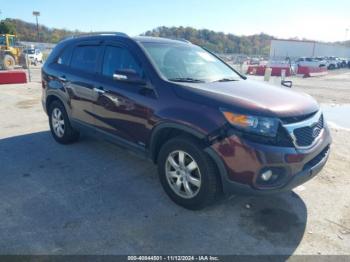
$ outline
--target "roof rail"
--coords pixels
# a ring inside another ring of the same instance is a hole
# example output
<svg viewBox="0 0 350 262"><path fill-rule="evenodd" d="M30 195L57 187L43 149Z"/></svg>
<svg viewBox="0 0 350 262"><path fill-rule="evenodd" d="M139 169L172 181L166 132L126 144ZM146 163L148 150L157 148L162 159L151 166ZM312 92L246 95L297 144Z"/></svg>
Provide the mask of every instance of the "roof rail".
<svg viewBox="0 0 350 262"><path fill-rule="evenodd" d="M72 34L72 38L74 38L86 36L90 36L105 35L111 35L123 37L130 37L126 34L121 32L112 32L106 31L102 31L100 32L96 32L84 33L73 35Z"/></svg>
<svg viewBox="0 0 350 262"><path fill-rule="evenodd" d="M165 38L176 41L180 41L185 43L192 44L191 42L183 38L169 37L165 37ZM162 38L161 36L160 38Z"/></svg>
<svg viewBox="0 0 350 262"><path fill-rule="evenodd" d="M190 44L192 44L190 41L183 38L176 38L173 40L176 40L184 42Z"/></svg>

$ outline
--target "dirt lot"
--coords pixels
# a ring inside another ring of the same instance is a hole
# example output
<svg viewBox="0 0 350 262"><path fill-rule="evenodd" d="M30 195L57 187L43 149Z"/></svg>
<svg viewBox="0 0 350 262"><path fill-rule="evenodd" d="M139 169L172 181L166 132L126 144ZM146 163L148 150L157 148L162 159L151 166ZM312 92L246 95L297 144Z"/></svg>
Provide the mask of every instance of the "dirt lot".
<svg viewBox="0 0 350 262"><path fill-rule="evenodd" d="M268 197L252 197L234 196L212 207L196 212L185 210L172 203L162 190L158 181L155 167L149 162L119 148L84 136L80 142L69 146L57 145L49 134L47 118L40 105L41 87L39 81L28 84L0 86L0 172L1 176L0 191L0 254L193 254L338 254L350 254L350 133L344 129L332 129L333 139L332 152L327 166L317 177L290 193ZM311 79L294 79L295 89L307 92L323 103L350 103L350 71L334 71L329 76ZM33 70L34 80L40 79L38 70Z"/></svg>
<svg viewBox="0 0 350 262"><path fill-rule="evenodd" d="M321 103L337 103L339 104L350 103L350 70L346 69L339 70L329 71L329 75L322 77L316 77L312 79L296 77L293 78L293 82L295 85L295 90L306 92L314 97Z"/></svg>

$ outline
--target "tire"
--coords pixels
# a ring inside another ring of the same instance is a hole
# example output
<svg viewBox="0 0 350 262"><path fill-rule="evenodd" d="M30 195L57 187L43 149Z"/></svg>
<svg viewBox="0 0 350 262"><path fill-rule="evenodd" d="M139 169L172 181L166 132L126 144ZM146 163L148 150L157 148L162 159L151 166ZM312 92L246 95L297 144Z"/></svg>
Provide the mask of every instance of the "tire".
<svg viewBox="0 0 350 262"><path fill-rule="evenodd" d="M177 204L185 208L193 210L198 210L210 205L220 196L221 190L218 171L213 161L202 149L199 143L195 140L189 137L177 137L170 140L163 145L158 155L158 170L160 181L167 195ZM184 159L184 165L181 166L180 155L183 151ZM170 160L169 156L178 164L176 170ZM190 191L185 190L185 183L190 189ZM198 169L193 169L196 163ZM188 192L192 192L193 194L188 194ZM192 172L188 172L191 168ZM175 186L179 183L179 186Z"/></svg>
<svg viewBox="0 0 350 262"><path fill-rule="evenodd" d="M70 144L76 142L79 138L79 132L73 129L71 125L66 111L65 108L61 102L57 100L54 100L49 106L48 114L49 116L49 123L51 132L53 137L58 143L63 144Z"/></svg>
<svg viewBox="0 0 350 262"><path fill-rule="evenodd" d="M15 60L13 56L8 54L6 54L4 55L3 64L3 68L6 70L10 70L14 69L15 65Z"/></svg>

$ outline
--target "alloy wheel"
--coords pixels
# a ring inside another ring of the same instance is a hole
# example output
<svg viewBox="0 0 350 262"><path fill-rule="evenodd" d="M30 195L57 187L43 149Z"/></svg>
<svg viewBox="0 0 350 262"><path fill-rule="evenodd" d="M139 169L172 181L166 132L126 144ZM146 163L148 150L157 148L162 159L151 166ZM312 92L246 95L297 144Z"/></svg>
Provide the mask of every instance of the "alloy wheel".
<svg viewBox="0 0 350 262"><path fill-rule="evenodd" d="M192 198L196 196L200 190L201 184L201 175L200 170L197 163L191 155L186 152L181 150L177 150L169 154L166 161L165 170L167 180L170 187L174 193L183 198Z"/></svg>
<svg viewBox="0 0 350 262"><path fill-rule="evenodd" d="M57 137L62 138L64 135L65 129L65 125L63 115L60 109L58 108L54 108L52 112L52 116L51 117L53 130Z"/></svg>

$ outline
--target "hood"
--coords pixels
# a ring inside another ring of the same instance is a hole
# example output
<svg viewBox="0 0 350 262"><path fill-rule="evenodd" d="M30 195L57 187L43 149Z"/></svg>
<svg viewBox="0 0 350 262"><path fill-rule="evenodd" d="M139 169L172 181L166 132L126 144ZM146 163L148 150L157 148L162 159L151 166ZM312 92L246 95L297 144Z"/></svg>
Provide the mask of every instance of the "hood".
<svg viewBox="0 0 350 262"><path fill-rule="evenodd" d="M318 111L319 107L316 101L310 96L306 94L297 92L285 87L279 87L256 81L248 80L238 80L240 81L204 83L186 83L174 88L175 93L183 99L190 100L197 103L226 109L241 113L271 117L291 117L305 115Z"/></svg>

